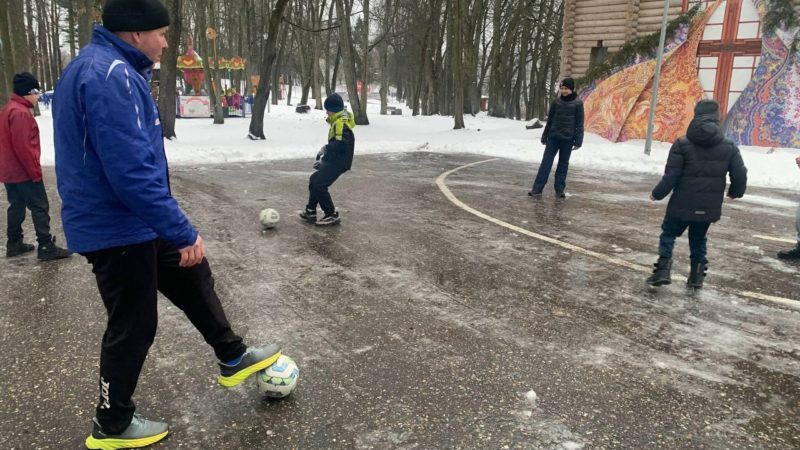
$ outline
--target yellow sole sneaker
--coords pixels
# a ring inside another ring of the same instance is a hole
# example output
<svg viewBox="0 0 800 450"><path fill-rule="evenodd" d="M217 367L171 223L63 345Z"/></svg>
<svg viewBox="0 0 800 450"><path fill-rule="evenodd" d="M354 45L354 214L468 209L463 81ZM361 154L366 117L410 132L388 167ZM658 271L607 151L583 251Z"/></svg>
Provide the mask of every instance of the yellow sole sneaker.
<svg viewBox="0 0 800 450"><path fill-rule="evenodd" d="M98 439L91 435L85 440L85 445L88 449L95 450L110 450L132 448L140 448L154 444L162 440L168 435L169 431L166 431L160 434L143 438L133 439L116 439L112 438Z"/></svg>
<svg viewBox="0 0 800 450"><path fill-rule="evenodd" d="M276 362L281 355L281 351L279 349L277 352L273 353L267 358L263 359L232 374L227 376L223 375L219 375L218 382L222 387L233 387L240 384L250 376L259 371L267 368ZM246 354L245 357L250 356Z"/></svg>

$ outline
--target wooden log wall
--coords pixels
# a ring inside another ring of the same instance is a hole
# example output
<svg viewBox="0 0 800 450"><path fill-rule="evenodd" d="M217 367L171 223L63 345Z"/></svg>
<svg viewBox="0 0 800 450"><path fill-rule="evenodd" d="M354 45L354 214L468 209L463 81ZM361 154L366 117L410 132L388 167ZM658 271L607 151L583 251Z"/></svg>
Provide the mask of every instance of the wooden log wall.
<svg viewBox="0 0 800 450"><path fill-rule="evenodd" d="M617 51L624 43L634 38L647 35L659 30L664 5L663 0L565 0L563 45L561 59L561 76L579 77L584 75L589 66L591 50L600 40L610 53ZM669 21L677 17L682 13L682 0L670 0L670 10Z"/></svg>

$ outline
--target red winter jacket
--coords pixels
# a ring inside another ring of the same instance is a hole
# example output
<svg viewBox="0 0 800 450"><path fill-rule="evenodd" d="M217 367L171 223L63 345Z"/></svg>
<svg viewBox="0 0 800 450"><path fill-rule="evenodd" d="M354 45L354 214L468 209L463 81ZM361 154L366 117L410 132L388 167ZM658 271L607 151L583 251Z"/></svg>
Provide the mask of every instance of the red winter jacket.
<svg viewBox="0 0 800 450"><path fill-rule="evenodd" d="M39 130L31 110L34 106L24 98L13 93L10 100L0 111L0 183L19 183L29 181L37 182L42 180L42 171L40 163L41 150L40 145Z"/></svg>

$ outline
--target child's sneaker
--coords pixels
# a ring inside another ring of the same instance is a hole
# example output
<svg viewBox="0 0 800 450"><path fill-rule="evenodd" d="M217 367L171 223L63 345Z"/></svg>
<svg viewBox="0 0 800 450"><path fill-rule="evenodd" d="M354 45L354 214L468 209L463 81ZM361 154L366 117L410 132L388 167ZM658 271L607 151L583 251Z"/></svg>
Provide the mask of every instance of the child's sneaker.
<svg viewBox="0 0 800 450"><path fill-rule="evenodd" d="M304 209L298 213L298 215L301 219L310 223L315 223L317 219L317 214L316 210Z"/></svg>
<svg viewBox="0 0 800 450"><path fill-rule="evenodd" d="M101 428L96 418L93 418L93 430L91 434L85 441L85 445L88 449L99 450L109 450L129 448L138 448L151 445L165 438L169 432L169 427L167 423L152 421L145 419L141 415L134 413L131 423L123 432L117 435L110 435L103 433Z"/></svg>
<svg viewBox="0 0 800 450"><path fill-rule="evenodd" d="M335 225L340 223L340 220L338 212L335 212L331 214L327 214L322 218L318 220L314 223L318 226L330 226Z"/></svg>
<svg viewBox="0 0 800 450"><path fill-rule="evenodd" d="M245 353L241 356L236 364L230 365L219 363L221 374L218 380L219 384L225 387L232 387L241 383L248 377L253 374L274 364L281 354L281 348L276 344L270 344L263 348L248 347Z"/></svg>

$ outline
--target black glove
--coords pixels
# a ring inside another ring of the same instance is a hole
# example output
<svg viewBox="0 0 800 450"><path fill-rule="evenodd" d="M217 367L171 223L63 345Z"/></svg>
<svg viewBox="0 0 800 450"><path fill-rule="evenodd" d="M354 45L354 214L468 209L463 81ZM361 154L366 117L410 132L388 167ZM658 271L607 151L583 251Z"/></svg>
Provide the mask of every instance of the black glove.
<svg viewBox="0 0 800 450"><path fill-rule="evenodd" d="M322 162L318 160L313 165L313 169L315 170L319 170L322 164Z"/></svg>
<svg viewBox="0 0 800 450"><path fill-rule="evenodd" d="M326 152L327 146L325 145L321 147L316 156L316 160L319 161L324 158Z"/></svg>
<svg viewBox="0 0 800 450"><path fill-rule="evenodd" d="M546 139L544 138L542 138L540 142L541 142L542 145L546 145L547 143Z"/></svg>

